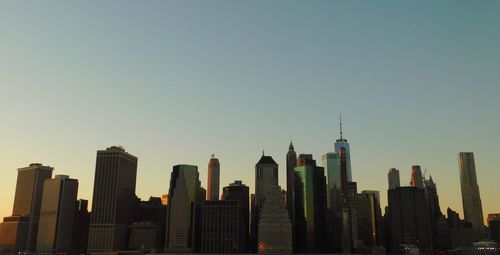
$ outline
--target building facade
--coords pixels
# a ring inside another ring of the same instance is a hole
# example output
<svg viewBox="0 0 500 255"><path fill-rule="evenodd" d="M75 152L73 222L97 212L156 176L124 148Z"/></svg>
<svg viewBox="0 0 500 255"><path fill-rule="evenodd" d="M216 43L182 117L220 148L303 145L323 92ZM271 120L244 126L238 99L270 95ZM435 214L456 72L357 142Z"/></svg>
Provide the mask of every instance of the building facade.
<svg viewBox="0 0 500 255"><path fill-rule="evenodd" d="M223 200L227 200L238 201L239 203L240 223L243 225L240 227L241 233L245 236L241 240L245 242L239 245L241 252L246 252L248 250L248 246L250 241L249 230L250 232L249 217L249 187L245 185L240 181L236 181L228 186L224 187L222 197Z"/></svg>
<svg viewBox="0 0 500 255"><path fill-rule="evenodd" d="M418 165L413 165L412 168L410 184L411 187L414 187L422 189L424 188L422 172L421 171L421 167Z"/></svg>
<svg viewBox="0 0 500 255"><path fill-rule="evenodd" d="M204 201L202 209L201 236L201 253L237 253L246 252L245 248L246 236L242 228L244 225L241 216L241 205L239 200L223 200L219 201Z"/></svg>
<svg viewBox="0 0 500 255"><path fill-rule="evenodd" d="M137 168L137 157L130 154L120 147L113 146L97 152L92 205L92 212L90 220L88 247L88 252L107 252L123 250L127 248L129 226L133 223L134 213L137 203L137 199L135 195Z"/></svg>
<svg viewBox="0 0 500 255"><path fill-rule="evenodd" d="M290 142L289 149L286 156L286 178L287 187L286 185L287 190L286 191L286 201L287 209L289 213L290 219L293 223L294 219L294 203L294 169L297 165L297 156L292 142Z"/></svg>

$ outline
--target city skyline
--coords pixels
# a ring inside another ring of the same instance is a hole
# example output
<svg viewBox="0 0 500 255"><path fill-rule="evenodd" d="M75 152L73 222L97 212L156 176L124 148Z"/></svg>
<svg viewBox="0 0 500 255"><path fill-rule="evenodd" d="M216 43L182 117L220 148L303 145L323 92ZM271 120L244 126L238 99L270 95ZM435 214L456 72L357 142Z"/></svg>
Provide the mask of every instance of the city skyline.
<svg viewBox="0 0 500 255"><path fill-rule="evenodd" d="M400 171L401 186L409 186L412 165L419 165L437 183L442 212L449 206L463 217L457 156L459 152L473 151L484 215L500 212L500 205L496 201L496 180L500 179L498 156L500 149L500 91L498 71L500 65L499 2L486 0L480 4L450 1L425 4L415 2L397 3L382 1L376 3L267 1L241 2L161 2L145 4L112 1L95 6L85 3L40 3L4 2L0 9L0 106L2 117L0 128L2 178L0 182L0 217L11 216L18 168L37 162L54 168L54 174L66 174L79 181L79 198L88 199L91 206L96 151L120 144L138 158L136 194L143 199L168 193L171 169L174 165L189 164L198 166L202 186L207 188L207 162L213 153L220 161L220 188L240 179L254 192L254 167L263 150L279 164L279 186L286 188L286 154L291 139L297 154L311 154L319 161L324 153L334 151L334 142L339 139L338 116L342 112L344 138L349 141L352 179L357 182L358 190L377 190L381 192L381 207L387 205L387 170L394 167Z"/></svg>

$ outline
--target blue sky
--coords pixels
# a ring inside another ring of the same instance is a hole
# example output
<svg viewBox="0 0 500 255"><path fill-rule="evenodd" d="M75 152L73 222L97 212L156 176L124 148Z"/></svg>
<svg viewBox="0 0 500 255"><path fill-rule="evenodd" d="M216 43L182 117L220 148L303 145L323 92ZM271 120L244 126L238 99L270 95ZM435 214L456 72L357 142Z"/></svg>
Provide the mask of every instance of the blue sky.
<svg viewBox="0 0 500 255"><path fill-rule="evenodd" d="M284 188L285 156L291 137L298 153L313 153L319 163L321 154L333 150L333 144L338 135L338 116L341 111L344 121L344 135L350 141L353 177L359 188L381 190L382 204L386 204L387 168L400 168L402 183L408 183L411 164L421 164L437 183L442 208L449 206L461 212L461 202L457 154L461 151L474 151L485 215L500 211L495 187L500 177L498 164L500 119L500 1L143 1L24 1L3 1L0 5L0 148L3 177L0 181L0 217L10 214L15 187L16 169L32 162L40 162L55 167L55 173L69 175L80 180L80 197L91 200L96 150L121 144L131 153L139 157L137 192L142 199L167 193L171 168L176 163L198 164L203 186L206 186L206 170L210 154L215 153L221 161L221 187L239 178L254 189L254 167L263 149L280 163L280 182Z"/></svg>

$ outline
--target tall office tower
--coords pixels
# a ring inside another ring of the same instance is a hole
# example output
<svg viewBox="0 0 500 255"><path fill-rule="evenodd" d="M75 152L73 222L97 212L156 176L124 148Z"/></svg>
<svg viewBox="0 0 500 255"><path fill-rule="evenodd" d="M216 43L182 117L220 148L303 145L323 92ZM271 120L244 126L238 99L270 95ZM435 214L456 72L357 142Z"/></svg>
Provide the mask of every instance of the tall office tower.
<svg viewBox="0 0 500 255"><path fill-rule="evenodd" d="M427 209L424 190L416 187L401 187L389 190L388 191L389 223L390 225L389 229L391 242L392 252L397 252L401 244L410 245L414 245L418 246L421 252L430 252L433 250L431 224L428 210Z"/></svg>
<svg viewBox="0 0 500 255"><path fill-rule="evenodd" d="M240 224L243 224L239 229L240 234L242 234L244 238L240 239L245 242L239 245L240 249L239 252L247 252L249 241L249 196L249 187L245 185L240 181L236 181L228 186L224 187L222 197L223 200L229 200L238 201L239 205L240 212Z"/></svg>
<svg viewBox="0 0 500 255"><path fill-rule="evenodd" d="M52 167L41 165L43 164L34 163L24 168L19 168L14 201L12 217L5 217L3 222L0 226L0 247L17 251L35 251L39 221L44 181L51 178L53 169Z"/></svg>
<svg viewBox="0 0 500 255"><path fill-rule="evenodd" d="M265 201L262 207L261 216L258 227L258 254L292 254L292 227L288 215L284 201L281 194L281 190L280 186L276 185L274 186L268 187Z"/></svg>
<svg viewBox="0 0 500 255"><path fill-rule="evenodd" d="M371 207L374 212L374 221L372 226L372 230L375 229L373 233L374 240L377 245L381 245L385 243L385 238L383 223L383 218L380 203L380 193L379 191L371 190L363 190L361 193L362 196L367 196L371 199L370 200Z"/></svg>
<svg viewBox="0 0 500 255"><path fill-rule="evenodd" d="M412 187L420 188L422 189L424 188L423 179L421 169L422 168L418 165L413 165L412 167L412 171L410 185Z"/></svg>
<svg viewBox="0 0 500 255"><path fill-rule="evenodd" d="M74 216L75 216L75 205L77 200L78 184L78 180L74 179L70 179L68 175L57 175L52 179L45 180L42 198L40 217L37 239L37 252L60 253L68 253L71 251Z"/></svg>
<svg viewBox="0 0 500 255"><path fill-rule="evenodd" d="M482 235L484 231L484 224L482 204L481 202L480 195L479 187L477 182L475 165L474 156L472 152L459 152L460 179L462 196L464 216L465 220L471 222L475 231L476 231L477 235Z"/></svg>
<svg viewBox="0 0 500 255"><path fill-rule="evenodd" d="M327 235L329 238L329 251L337 253L341 251L341 224L339 214L341 211L342 206L341 189L340 163L338 154L333 152L322 154L322 164L325 170L327 182L326 195L327 193Z"/></svg>
<svg viewBox="0 0 500 255"><path fill-rule="evenodd" d="M120 147L113 146L103 150L97 151L91 216L90 221L88 247L88 252L107 252L123 250L127 249L127 234L129 227L133 222L136 204L137 199L135 195L137 168L137 157L130 154Z"/></svg>
<svg viewBox="0 0 500 255"><path fill-rule="evenodd" d="M299 166L295 168L295 213L296 219L295 226L296 248L298 252L326 252L328 246L326 218L327 214L326 205L326 180L323 167L317 167L312 159L311 164Z"/></svg>
<svg viewBox="0 0 500 255"><path fill-rule="evenodd" d="M399 170L398 170L395 168L390 168L388 172L388 185L389 189L393 189L397 187L400 187L400 179Z"/></svg>
<svg viewBox="0 0 500 255"><path fill-rule="evenodd" d="M341 117L340 119L340 139L337 139L334 145L335 151L336 154L339 155L342 148L344 149L345 158L346 170L347 180L348 182L352 182L351 162L350 157L350 149L349 144L346 139L343 138L342 121Z"/></svg>
<svg viewBox="0 0 500 255"><path fill-rule="evenodd" d="M201 190L199 178L198 167L193 165L175 165L171 174L169 193L168 195L169 199L167 214L165 245L165 251L176 252L194 252L196 247L196 232L200 224L199 220L200 218L199 211L201 208Z"/></svg>
<svg viewBox="0 0 500 255"><path fill-rule="evenodd" d="M287 207L291 221L294 222L294 215L293 217L294 209L294 204L293 206L294 200L294 169L297 165L297 156L293 146L292 142L290 142L289 149L287 153L286 160L286 174L287 178L286 180L287 184L286 189L287 187L287 192L286 201Z"/></svg>
<svg viewBox="0 0 500 255"><path fill-rule="evenodd" d="M88 242L88 238L90 219L90 214L88 211L88 200L80 199L76 201L74 219L73 223L72 244L72 254L86 254L87 250Z"/></svg>
<svg viewBox="0 0 500 255"><path fill-rule="evenodd" d="M201 236L201 253L236 253L245 252L245 238L244 231L241 227L243 226L241 217L241 206L239 201L235 200L223 200L219 201L204 201L202 207Z"/></svg>
<svg viewBox="0 0 500 255"><path fill-rule="evenodd" d="M252 203L251 238L250 250L255 251L257 247L258 233L258 228L261 210L264 202L268 194L268 191L273 187L278 185L278 165L271 156L265 156L263 152L262 156L255 166L255 194Z"/></svg>
<svg viewBox="0 0 500 255"><path fill-rule="evenodd" d="M353 197L349 199L350 206L356 213L356 239L359 249L357 252L367 253L366 252L370 253L372 246L376 245L377 241L377 230L378 226L377 217L377 201L375 193L366 193L362 194L357 194Z"/></svg>
<svg viewBox="0 0 500 255"><path fill-rule="evenodd" d="M213 153L208 164L208 179L207 186L208 184L207 191L208 195L207 200L219 200L219 194L220 172L220 164L218 159L214 157Z"/></svg>
<svg viewBox="0 0 500 255"><path fill-rule="evenodd" d="M490 239L498 243L500 243L500 217L496 217L489 220L488 223L490 235Z"/></svg>
<svg viewBox="0 0 500 255"><path fill-rule="evenodd" d="M342 223L342 245L341 243L343 253L350 253L354 245L353 240L353 232L352 226L354 225L352 222L355 217L353 217L351 208L349 204L348 180L347 167L347 157L348 153L343 146L339 151L341 183L341 187L342 209L341 213Z"/></svg>

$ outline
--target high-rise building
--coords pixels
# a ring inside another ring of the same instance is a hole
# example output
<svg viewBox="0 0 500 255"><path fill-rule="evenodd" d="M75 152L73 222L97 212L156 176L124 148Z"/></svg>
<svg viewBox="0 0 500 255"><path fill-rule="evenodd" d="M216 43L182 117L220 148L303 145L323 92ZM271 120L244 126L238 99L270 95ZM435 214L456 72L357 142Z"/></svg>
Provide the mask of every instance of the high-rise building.
<svg viewBox="0 0 500 255"><path fill-rule="evenodd" d="M322 155L322 164L325 170L327 183L326 194L327 194L326 198L327 214L326 213L327 236L329 239L329 251L337 253L342 251L340 246L341 238L341 224L339 214L342 208L341 180L340 167L340 163L338 154L334 152L330 152Z"/></svg>
<svg viewBox="0 0 500 255"><path fill-rule="evenodd" d="M172 252L194 252L197 244L196 233L200 224L200 217L199 212L201 209L201 185L199 178L198 167L193 165L175 165L171 174L169 193L169 201L167 213L166 231L165 246L165 250Z"/></svg>
<svg viewBox="0 0 500 255"><path fill-rule="evenodd" d="M292 228L291 223L288 217L288 213L281 192L280 186L277 185L268 187L266 197L262 209L258 226L258 254L292 254Z"/></svg>
<svg viewBox="0 0 500 255"><path fill-rule="evenodd" d="M68 175L57 175L52 179L45 180L43 191L40 216L37 239L37 252L59 253L57 252L68 253L72 250L72 241L73 225L75 213L75 205L77 200L78 184L78 180L74 179L70 179Z"/></svg>
<svg viewBox="0 0 500 255"><path fill-rule="evenodd" d="M88 200L80 199L76 201L74 219L73 223L72 244L71 249L73 254L87 254L88 239L90 219L90 214L88 211Z"/></svg>
<svg viewBox="0 0 500 255"><path fill-rule="evenodd" d="M287 191L286 202L288 211L289 213L290 219L293 223L294 219L294 215L293 217L294 209L294 204L293 206L294 200L294 169L297 165L297 156L292 142L290 142L289 149L286 156L286 177L287 187L286 185Z"/></svg>
<svg viewBox="0 0 500 255"><path fill-rule="evenodd" d="M460 152L459 155L460 179L463 206L464 216L465 220L471 222L476 233L478 238L483 234L484 230L484 225L483 212L479 188L476 175L476 170L475 165L474 156L472 152Z"/></svg>
<svg viewBox="0 0 500 255"><path fill-rule="evenodd" d="M362 196L366 196L369 197L370 201L370 206L373 213L371 216L373 217L374 221L372 221L372 228L371 226L373 236L374 244L381 245L383 244L385 240L384 237L384 233L382 221L382 213L380 203L380 193L379 191L371 190L363 190L361 193Z"/></svg>
<svg viewBox="0 0 500 255"><path fill-rule="evenodd" d="M207 200L219 200L219 194L220 172L220 164L218 159L214 157L213 153L212 156L208 164L208 172L207 193L208 195Z"/></svg>
<svg viewBox="0 0 500 255"><path fill-rule="evenodd" d="M296 248L298 252L323 252L327 251L328 241L326 237L327 233L326 218L327 214L326 205L326 180L323 167L317 167L313 159L309 160L310 164L303 164L295 168L295 226Z"/></svg>
<svg viewBox="0 0 500 255"><path fill-rule="evenodd" d="M0 225L0 246L6 249L18 251L35 251L38 229L44 181L52 177L53 168L48 166L44 166L38 163L34 163L26 167L18 169L18 174L14 201L12 217L8 217L4 218L4 222Z"/></svg>
<svg viewBox="0 0 500 255"><path fill-rule="evenodd" d="M450 231L443 214L442 213L440 208L439 199L437 191L437 187L431 175L428 180L424 180L424 187L425 195L427 202L427 206L429 213L431 223L431 227L433 239L433 242L435 250L444 251L450 248Z"/></svg>
<svg viewBox="0 0 500 255"><path fill-rule="evenodd" d="M490 219L488 222L489 229L490 233L490 239L498 243L500 243L500 215L499 217L495 217Z"/></svg>
<svg viewBox="0 0 500 255"><path fill-rule="evenodd" d="M113 146L103 150L97 151L92 206L92 212L90 220L88 247L88 252L107 252L123 250L127 249L128 233L128 229L133 222L137 200L135 193L137 169L137 157L130 154L120 147Z"/></svg>
<svg viewBox="0 0 500 255"><path fill-rule="evenodd" d="M240 181L236 181L228 186L224 187L222 197L223 200L231 200L239 202L239 208L240 218L239 216L241 226L239 232L244 236L239 239L243 242L238 245L239 249L240 247L239 252L246 252L248 248L249 240L249 194L249 187L245 185Z"/></svg>
<svg viewBox="0 0 500 255"><path fill-rule="evenodd" d="M422 168L418 165L413 165L412 168L411 178L410 185L412 187L420 188L422 189L424 188L423 179L421 169Z"/></svg>
<svg viewBox="0 0 500 255"><path fill-rule="evenodd" d="M390 168L388 172L388 185L389 189L393 189L399 187L400 187L400 179L399 170L398 170L395 168Z"/></svg>
<svg viewBox="0 0 500 255"><path fill-rule="evenodd" d="M389 190L388 191L388 198L389 228L391 243L391 248L392 252L398 252L400 245L414 245L418 246L421 252L429 252L433 250L431 226L429 212L427 208L424 190L416 187L401 187Z"/></svg>
<svg viewBox="0 0 500 255"><path fill-rule="evenodd" d="M241 215L241 205L239 200L222 200L220 201L204 201L202 208L201 235L201 253L238 253L245 252L245 244L246 238L243 227Z"/></svg>
<svg viewBox="0 0 500 255"><path fill-rule="evenodd" d="M347 140L343 138L342 121L341 117L340 120L340 138L336 140L336 141L334 145L335 153L340 156L340 152L343 147L344 150L346 166L346 170L347 180L348 182L352 182L351 162L350 157L350 149L349 144Z"/></svg>
<svg viewBox="0 0 500 255"><path fill-rule="evenodd" d="M263 152L262 156L255 166L255 194L253 198L252 204L251 237L250 250L255 251L257 247L258 233L258 229L261 209L268 194L269 190L278 185L278 165L271 156L265 156Z"/></svg>

